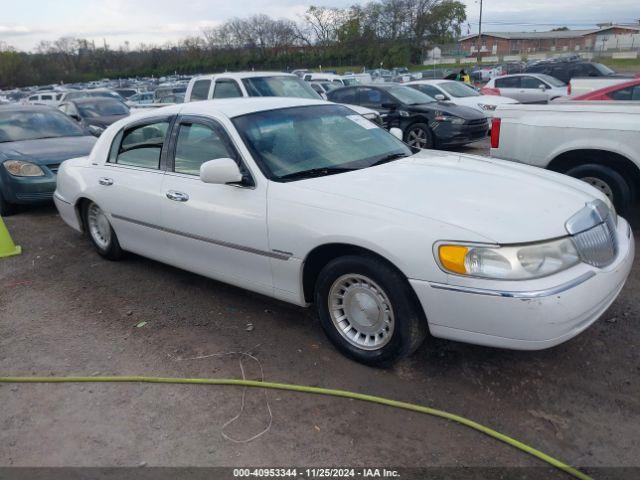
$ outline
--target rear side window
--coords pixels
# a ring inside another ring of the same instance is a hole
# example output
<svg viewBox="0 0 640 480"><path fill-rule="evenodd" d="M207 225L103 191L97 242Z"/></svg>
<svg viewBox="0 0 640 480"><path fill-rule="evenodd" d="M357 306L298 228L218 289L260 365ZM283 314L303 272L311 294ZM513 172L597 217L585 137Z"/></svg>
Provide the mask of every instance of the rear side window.
<svg viewBox="0 0 640 480"><path fill-rule="evenodd" d="M191 98L190 96L191 101L195 101L206 100L208 99L208 95L211 83L211 80L198 80L194 82L194 84L191 93Z"/></svg>
<svg viewBox="0 0 640 480"><path fill-rule="evenodd" d="M220 79L215 82L215 86L213 98L215 99L232 98L243 97L242 93L236 81L229 79Z"/></svg>
<svg viewBox="0 0 640 480"><path fill-rule="evenodd" d="M520 77L506 77L504 78L499 78L495 80L495 84L496 88L520 88Z"/></svg>
<svg viewBox="0 0 640 480"><path fill-rule="evenodd" d="M121 165L140 167L152 169L159 169L161 152L169 125L168 121L139 125L131 128L116 136L110 155L109 161ZM117 144L117 155L115 148Z"/></svg>
<svg viewBox="0 0 640 480"><path fill-rule="evenodd" d="M352 104L356 103L356 92L355 88L346 88L344 89L340 89L328 92L328 99L334 102Z"/></svg>

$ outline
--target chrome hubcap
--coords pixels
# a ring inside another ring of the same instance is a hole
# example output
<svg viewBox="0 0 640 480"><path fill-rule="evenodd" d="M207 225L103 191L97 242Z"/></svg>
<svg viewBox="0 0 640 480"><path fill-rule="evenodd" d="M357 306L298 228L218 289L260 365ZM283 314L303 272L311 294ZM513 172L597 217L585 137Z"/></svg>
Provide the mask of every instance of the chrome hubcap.
<svg viewBox="0 0 640 480"><path fill-rule="evenodd" d="M596 177L584 177L579 179L591 185L599 190L605 194L609 199L613 201L613 192L610 186L605 182L601 179Z"/></svg>
<svg viewBox="0 0 640 480"><path fill-rule="evenodd" d="M333 323L340 335L353 345L364 350L376 350L385 346L390 340L394 331L395 322L391 303L382 288L366 276L354 274L340 276L334 283L330 289L328 301L329 310Z"/></svg>
<svg viewBox="0 0 640 480"><path fill-rule="evenodd" d="M420 148L426 148L428 141L427 132L420 128L416 128L409 131L407 138L407 144L413 147Z"/></svg>
<svg viewBox="0 0 640 480"><path fill-rule="evenodd" d="M106 216L102 210L96 204L92 203L88 209L88 223L90 235L94 241L101 249L105 250L109 247L111 240L111 230L110 225Z"/></svg>

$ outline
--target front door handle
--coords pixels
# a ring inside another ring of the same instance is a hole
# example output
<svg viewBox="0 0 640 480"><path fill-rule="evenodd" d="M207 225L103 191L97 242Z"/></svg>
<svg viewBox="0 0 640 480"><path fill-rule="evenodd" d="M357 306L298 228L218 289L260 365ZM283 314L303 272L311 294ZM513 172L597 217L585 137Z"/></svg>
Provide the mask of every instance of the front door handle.
<svg viewBox="0 0 640 480"><path fill-rule="evenodd" d="M99 184L105 186L110 186L114 184L113 179L105 177L101 177L99 180Z"/></svg>
<svg viewBox="0 0 640 480"><path fill-rule="evenodd" d="M171 190L166 193L166 197L171 200L179 202L187 202L189 199L189 195L185 193Z"/></svg>

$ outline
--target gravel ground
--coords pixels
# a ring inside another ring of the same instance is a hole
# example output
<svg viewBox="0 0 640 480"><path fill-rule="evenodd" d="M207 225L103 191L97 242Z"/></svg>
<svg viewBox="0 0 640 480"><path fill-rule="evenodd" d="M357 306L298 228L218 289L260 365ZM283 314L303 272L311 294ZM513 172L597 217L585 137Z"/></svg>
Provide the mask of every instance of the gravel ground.
<svg viewBox="0 0 640 480"><path fill-rule="evenodd" d="M637 263L620 297L598 323L578 337L549 351L513 352L429 339L416 355L387 370L371 369L348 360L333 350L310 312L133 255L120 262L105 262L92 251L87 240L64 225L53 207L29 209L5 220L16 242L23 246L24 255L0 261L0 375L136 375L195 377L240 377L239 356L232 352L251 352L259 360L267 380L349 389L429 405L470 417L587 470L602 467L640 467L640 346L639 307L640 268ZM270 409L274 417L269 432L248 443L235 443L222 437L223 426L240 411L242 391L238 388L157 385L0 385L0 466L254 466L277 465L433 467L535 467L541 462L482 435L442 420L354 401L280 392L247 391L244 414L223 431L232 438L247 439L268 427ZM600 471L599 478L632 478L631 470ZM248 378L260 378L259 365L248 358L245 365ZM555 472L540 470L526 478L564 478ZM486 141L464 151L486 152ZM463 471L451 470L445 479Z"/></svg>

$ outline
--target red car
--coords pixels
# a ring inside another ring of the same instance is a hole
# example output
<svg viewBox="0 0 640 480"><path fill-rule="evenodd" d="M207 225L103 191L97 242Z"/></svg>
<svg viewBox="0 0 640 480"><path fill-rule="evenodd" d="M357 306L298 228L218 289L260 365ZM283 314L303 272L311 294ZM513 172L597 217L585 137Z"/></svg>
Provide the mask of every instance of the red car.
<svg viewBox="0 0 640 480"><path fill-rule="evenodd" d="M635 78L635 79L622 83L614 85L570 98L572 100L592 100L605 101L609 100L620 101L640 101L640 78Z"/></svg>

